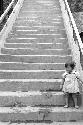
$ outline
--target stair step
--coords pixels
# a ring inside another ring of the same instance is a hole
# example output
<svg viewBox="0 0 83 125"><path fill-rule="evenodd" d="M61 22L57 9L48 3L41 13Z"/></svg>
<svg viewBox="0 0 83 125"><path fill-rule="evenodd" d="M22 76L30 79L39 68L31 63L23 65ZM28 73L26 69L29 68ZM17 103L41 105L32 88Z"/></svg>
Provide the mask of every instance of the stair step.
<svg viewBox="0 0 83 125"><path fill-rule="evenodd" d="M53 11L60 10L60 5L54 6L46 6L48 7L44 6L43 5L43 9L41 6L36 6L38 7L34 9L30 4L30 6L26 5L27 6L22 6L21 11L21 12L25 11L28 11L33 10L31 11L35 10L34 11L40 10L38 11Z"/></svg>
<svg viewBox="0 0 83 125"><path fill-rule="evenodd" d="M64 22L62 17L58 18L60 17L56 18L58 17L52 18L47 19L49 18L43 18L43 16L40 20L40 18L31 19L33 18L27 18L29 17L25 18L21 18L17 17L16 21L18 22L19 21L23 21L21 20L29 22L33 21L32 22L36 21L45 22L49 22L53 21ZM57 10L62 11L59 9L55 9L57 8L53 9L49 10L51 9L47 10L45 10L45 9L41 11L41 10L38 11L43 13L44 11L44 13L48 11L49 12L51 12L52 10L52 12ZM21 8L20 13L22 12L27 13L27 11L30 12L35 13L33 12L37 12L37 10L30 10L32 11L28 10L24 10L22 9Z"/></svg>
<svg viewBox="0 0 83 125"><path fill-rule="evenodd" d="M12 39L14 38L11 39L7 38L6 41L8 43L36 43L34 44L39 43L49 43L47 44L51 43L55 44L58 43L67 44L68 43L68 39L66 38L47 38L49 37L44 38L40 38L36 39L38 38L34 38L28 37L30 38L18 38Z"/></svg>
<svg viewBox="0 0 83 125"><path fill-rule="evenodd" d="M36 12L35 10L35 14L34 14L31 12L30 11L26 12L22 12L22 10L19 14L19 17L25 17L28 16L26 17L33 15L36 15L36 13L38 17L41 17L39 16L44 17L45 15L48 16L46 15L53 16L51 17L58 15L56 14L61 15L61 11L59 9L57 12L57 9L54 13L54 10L50 12L48 11L47 13L46 11L44 12L40 11L42 12L38 11ZM30 15L30 14L31 14L32 15Z"/></svg>
<svg viewBox="0 0 83 125"><path fill-rule="evenodd" d="M60 122L64 121L62 122L78 121L83 120L83 108L78 109L74 109L70 108L66 109L62 107L45 108L33 107L13 107L15 108L7 107L0 107L0 121L6 122L11 121L21 121L19 122L28 121L26 122L31 121L35 121L33 122L42 121L40 122L45 121L50 121Z"/></svg>
<svg viewBox="0 0 83 125"><path fill-rule="evenodd" d="M41 11L40 9L39 11L33 11L32 9L31 11L26 11L26 10L24 10L23 11L21 10L20 13L22 13L22 14L28 14L28 15L32 15L33 18L35 15L33 13L38 14L38 15L44 15L47 14L48 16L49 14L53 14L54 13L54 10L51 9L51 11L50 10L47 10L45 11L45 10L43 10ZM41 19L40 18L34 18L35 21L44 22L48 23L48 21L51 23L53 21L53 19L56 19L55 21L57 22L61 22L62 23L64 21L62 20L62 17L58 15L55 13L56 17L53 18L50 18L50 16L49 16L49 19L47 18L42 17ZM23 21L24 21L24 19L26 20L26 19L32 19L32 18L26 17L25 19L24 17L17 17L17 20L16 20L18 22L21 21L21 19L23 18ZM60 12L61 10L57 10L57 13ZM61 22L61 20L63 21ZM56 18L56 17L58 17ZM43 20L43 19L45 19ZM56 11L56 10L55 10ZM48 12L47 12L48 11ZM48 20L47 20L48 19ZM30 22L30 21L29 22Z"/></svg>
<svg viewBox="0 0 83 125"><path fill-rule="evenodd" d="M10 34L16 34L20 35L29 34L60 34L64 36L65 34L66 36L66 34L65 30L61 30L57 29L59 30L56 29L56 30L42 29L36 29L32 30L28 29L23 30L21 29L13 29Z"/></svg>
<svg viewBox="0 0 83 125"><path fill-rule="evenodd" d="M59 26L49 26L51 25L43 26L35 26L37 27L33 26L35 27L31 26L17 26L19 25L15 26L15 24L12 28L12 30L55 30L55 31L60 29L61 31L66 29L65 28L64 26L63 28L63 26L59 28ZM19 19L21 20L25 20L27 19L25 18L23 19ZM27 20L31 20L29 19L28 19ZM64 32L63 31L63 33L64 33Z"/></svg>
<svg viewBox="0 0 83 125"><path fill-rule="evenodd" d="M50 123L48 122L47 123L43 123L41 122L42 123L38 122L40 123L36 122L32 122L34 123L30 122L30 123L26 121L24 122L16 121L18 122L13 122L9 121L11 122L0 122L0 125L10 125L8 124L13 125L46 125ZM81 121L77 122L53 122L51 123L50 124L51 125L83 125L83 122Z"/></svg>
<svg viewBox="0 0 83 125"><path fill-rule="evenodd" d="M2 92L1 90L0 95L0 106L7 107L13 106L16 102L17 103L21 106L23 105L24 106L63 106L65 104L64 100L64 96L62 92L44 92L34 91L30 92L32 91L24 92L7 92L9 91Z"/></svg>
<svg viewBox="0 0 83 125"><path fill-rule="evenodd" d="M17 38L17 39L21 38L19 39L26 38L24 39L29 38L45 38L49 37L54 38L52 37L57 38L67 38L67 35L63 34L65 35L61 34L24 34L20 36L21 35L15 34L17 35L13 34L15 35L9 34L8 38L10 39L14 39Z"/></svg>
<svg viewBox="0 0 83 125"><path fill-rule="evenodd" d="M35 21L40 21L40 22L52 22L52 21L56 21L56 22L64 22L62 17L58 18L55 17L55 18L50 18L48 19L48 18L44 18L42 17L41 19L40 18L35 18L35 19L29 18L27 17L27 18L23 19L23 21L31 22L32 21L35 22ZM20 13L22 12L22 13L27 13L28 11L29 13L36 13L39 12L40 14L49 12L48 13L53 13L53 11L56 11L56 9L54 10L51 9L51 10L46 10L45 9L41 11L40 9L39 11L36 10L32 10L30 11L30 10L27 10L27 11L26 10L21 10ZM18 16L16 20L17 22L22 21L22 18L19 18ZM57 9L57 11L61 11L61 10ZM52 12L51 12L52 11Z"/></svg>
<svg viewBox="0 0 83 125"><path fill-rule="evenodd" d="M64 95L63 92L43 92L35 91L21 92L22 91L15 92L11 92L7 91L3 92L1 90L0 95L0 106L4 107L17 106L22 107L33 106L46 107L46 106L50 107L55 106L56 108L56 106L60 107L65 105ZM81 98L80 98L78 98L78 105L81 105L82 101L81 100L82 97L83 100L83 94L81 95ZM69 106L72 105L73 107L74 103L73 105L73 100L71 99L69 99Z"/></svg>
<svg viewBox="0 0 83 125"><path fill-rule="evenodd" d="M63 56L55 55L51 56L53 55L16 55L18 56L12 55L7 55L3 54L5 55L0 55L0 61L3 62L20 62L25 63L23 62L30 63L66 63L68 61L72 60L72 59L71 55L67 55L65 56L61 55Z"/></svg>
<svg viewBox="0 0 83 125"><path fill-rule="evenodd" d="M43 17L48 18L48 16L49 15L49 16L51 18L57 18L55 17L59 18L57 17L62 17L62 14L57 14L59 13L52 15L50 15L48 14L48 15L43 14L43 15L38 14L40 15L32 14L33 15L29 14L19 14L18 17L21 18L43 18L41 17L45 18Z"/></svg>
<svg viewBox="0 0 83 125"><path fill-rule="evenodd" d="M31 17L32 16L32 17L37 17L38 18L38 17L45 17L45 18L48 17L48 14L47 15L43 13L43 14L41 13L41 14L39 13L38 14L32 13L30 14L30 13L25 14L25 13L19 13L19 17ZM52 18L57 16L62 16L62 14L61 13L59 13L56 11L55 12L53 11L54 13L51 14L51 13L49 13L49 17L52 17ZM29 9L27 4L27 9ZM43 9L43 8L40 8ZM37 5L36 5L37 6ZM26 7L26 6L25 6ZM40 6L39 6L40 7ZM51 12L52 12L52 11ZM46 17L45 17L46 16Z"/></svg>
<svg viewBox="0 0 83 125"><path fill-rule="evenodd" d="M1 48L1 53L4 54L17 55L56 55L54 54L59 55L70 55L71 54L71 50L69 49L66 50L62 49L52 49L54 50L49 49L45 50L41 49L42 50L38 49L30 49L26 48L28 49L24 48L25 49L21 48L20 49L16 48L18 49L14 48L9 49L11 48Z"/></svg>
<svg viewBox="0 0 83 125"><path fill-rule="evenodd" d="M44 13L45 12L51 14L55 11L56 12L54 13L59 12L61 13L61 9L59 8L50 9L52 8L48 9L46 9L46 8L42 10L43 9L39 9L39 11L35 10L33 10L31 9L30 11L30 8L27 4L28 9L26 11L22 10L21 9L20 13L29 13L27 14L32 13ZM37 6L38 1L35 5ZM24 2L25 2L25 1L24 0ZM51 11L50 12L50 10L51 10Z"/></svg>
<svg viewBox="0 0 83 125"><path fill-rule="evenodd" d="M60 91L61 89L60 90L61 81L63 80L59 79L0 79L0 91L15 91L13 92L17 91L21 91L25 92L30 91Z"/></svg>
<svg viewBox="0 0 83 125"><path fill-rule="evenodd" d="M32 8L34 6L34 7L37 7L38 9L40 8L42 10L42 8L51 8L52 7L53 8L54 7L55 8L55 7L58 8L58 7L60 8L60 4L58 2L52 3L50 2L49 4L48 1L47 2L43 2L43 1L36 1L36 3L33 4L32 0L31 2L29 2L30 6L28 5L28 2L26 2L25 0L24 5L23 7L25 8L26 7L28 6L29 9L30 11L30 7ZM32 6L32 5L34 5ZM38 8L38 7L40 7Z"/></svg>
<svg viewBox="0 0 83 125"><path fill-rule="evenodd" d="M35 26L41 27L41 25L44 26L51 26L64 28L64 26L63 22L53 22L55 23L51 22L50 23L48 22L45 23L41 22L14 22L16 23L12 26L26 26L35 27L33 26L37 27Z"/></svg>
<svg viewBox="0 0 83 125"><path fill-rule="evenodd" d="M44 13L44 12L48 14L49 12L49 14L53 14L54 10L55 9L51 9L51 12L49 8L48 12L47 9L42 10L40 9L39 11L35 10L31 10L31 12L29 8L25 11L21 10L20 13L21 15L21 13L24 14L24 13L28 14L33 13L33 14L36 13L40 14L38 13ZM56 8L55 11L56 15L58 11L60 15L61 11L60 8ZM29 7L28 4L27 6ZM37 3L36 4L37 6Z"/></svg>
<svg viewBox="0 0 83 125"><path fill-rule="evenodd" d="M7 62L3 63L5 62L1 62L0 65L0 70L65 70L64 64L65 65L64 63L52 63L54 64L50 63L33 63L35 64L31 63L18 63L20 62L16 63L12 62L13 63Z"/></svg>
<svg viewBox="0 0 83 125"><path fill-rule="evenodd" d="M50 9L50 8L60 8L60 4L58 2L55 1L55 3L48 3L48 1L43 2L43 1L36 1L36 3L33 3L32 1L31 2L29 2L29 4L28 3L27 1L24 1L24 6L21 7L24 8L26 7L27 8L27 5L29 10L32 9L34 5L34 7L40 7L38 9L40 8L42 10L41 8L43 7L43 8L45 8L45 9ZM35 8L36 10L37 8ZM29 5L30 4L30 6ZM28 10L26 9L26 10ZM31 7L31 8L30 7Z"/></svg>
<svg viewBox="0 0 83 125"><path fill-rule="evenodd" d="M65 70L0 70L0 79L60 79Z"/></svg>
<svg viewBox="0 0 83 125"><path fill-rule="evenodd" d="M25 48L29 49L27 48L38 49L64 49L64 50L69 48L69 47L68 43L54 43L56 44L52 43L6 43L5 42L4 47L9 48Z"/></svg>

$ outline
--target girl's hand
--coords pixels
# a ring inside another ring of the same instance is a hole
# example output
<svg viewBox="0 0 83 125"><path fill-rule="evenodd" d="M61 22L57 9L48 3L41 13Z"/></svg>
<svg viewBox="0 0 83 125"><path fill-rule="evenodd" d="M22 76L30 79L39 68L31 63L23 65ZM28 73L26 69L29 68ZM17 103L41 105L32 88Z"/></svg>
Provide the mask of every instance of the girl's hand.
<svg viewBox="0 0 83 125"><path fill-rule="evenodd" d="M62 91L63 86L64 85L60 84L60 88Z"/></svg>

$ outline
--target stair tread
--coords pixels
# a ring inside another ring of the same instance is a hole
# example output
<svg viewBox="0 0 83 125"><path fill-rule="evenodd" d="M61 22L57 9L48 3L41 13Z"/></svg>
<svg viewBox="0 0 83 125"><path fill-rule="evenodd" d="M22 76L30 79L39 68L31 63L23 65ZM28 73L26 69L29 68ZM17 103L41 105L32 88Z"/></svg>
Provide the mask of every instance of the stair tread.
<svg viewBox="0 0 83 125"><path fill-rule="evenodd" d="M29 106L25 107L12 107L14 108L8 107L0 107L0 111L1 115L2 113L26 113L35 112L48 110L49 111L58 113L56 112L61 113L62 113L65 112L63 113L67 112L72 113L70 112L74 113L72 112L77 113L83 113L83 107L78 108L80 109L71 108L57 107L53 107L47 108L43 107L45 108L39 107L34 107ZM14 110L15 109L17 110ZM21 112L19 112L19 111L20 111Z"/></svg>
<svg viewBox="0 0 83 125"><path fill-rule="evenodd" d="M40 123L36 122L32 123L31 121L31 123L25 122L0 122L0 125L10 125L8 124L13 125L47 125L47 123ZM55 122L49 124L51 125L83 125L83 121L79 122Z"/></svg>
<svg viewBox="0 0 83 125"><path fill-rule="evenodd" d="M40 56L38 57L43 56L48 56L46 57L50 56L49 57L55 56L53 57L68 57L66 56L71 57L73 55L16 55L4 54L1 53L0 56L8 56L15 57L26 56L26 57L31 56Z"/></svg>
<svg viewBox="0 0 83 125"><path fill-rule="evenodd" d="M13 92L17 91L21 91L25 92L30 91L60 91L60 86L62 79L0 79L0 91L15 91Z"/></svg>
<svg viewBox="0 0 83 125"><path fill-rule="evenodd" d="M54 54L59 55L71 55L71 50L69 49L32 49L26 48L28 49L24 48L26 49L20 48L21 49L16 48L18 49L14 48L9 49L11 48L2 48L1 51L3 54L7 54L16 55L47 55L45 54L52 55L56 55Z"/></svg>
<svg viewBox="0 0 83 125"><path fill-rule="evenodd" d="M19 81L26 82L40 82L38 81L47 82L61 82L61 79L0 79L0 82L5 82L5 81L9 82L14 81L21 82Z"/></svg>
<svg viewBox="0 0 83 125"><path fill-rule="evenodd" d="M31 96L40 96L44 94L49 94L57 96L55 95L59 96L57 95L63 95L63 92L59 91L60 92L47 92L33 91L23 92L19 91L15 92L4 91L6 92L0 91L0 98L2 96L3 97L8 96L15 97L15 96L20 97L24 97L28 96L26 97Z"/></svg>
<svg viewBox="0 0 83 125"><path fill-rule="evenodd" d="M19 63L15 62L10 63L12 62L0 62L0 70L64 70L65 66L64 68L64 63L53 63L55 64L51 63L33 63L35 64L31 63L21 63L17 62Z"/></svg>

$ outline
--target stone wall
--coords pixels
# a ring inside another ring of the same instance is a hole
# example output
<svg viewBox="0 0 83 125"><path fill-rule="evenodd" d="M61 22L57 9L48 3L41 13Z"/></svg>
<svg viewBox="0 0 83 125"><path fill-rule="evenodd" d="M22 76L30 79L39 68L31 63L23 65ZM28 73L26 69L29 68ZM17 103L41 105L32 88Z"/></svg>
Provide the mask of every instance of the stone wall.
<svg viewBox="0 0 83 125"><path fill-rule="evenodd" d="M80 32L78 33L83 32L83 0L68 0L71 11L73 14L73 16L74 18L79 31Z"/></svg>
<svg viewBox="0 0 83 125"><path fill-rule="evenodd" d="M9 3L13 0L3 0L3 4L4 10L8 7Z"/></svg>
<svg viewBox="0 0 83 125"><path fill-rule="evenodd" d="M83 11L83 0L68 0L70 7L72 12L79 12Z"/></svg>

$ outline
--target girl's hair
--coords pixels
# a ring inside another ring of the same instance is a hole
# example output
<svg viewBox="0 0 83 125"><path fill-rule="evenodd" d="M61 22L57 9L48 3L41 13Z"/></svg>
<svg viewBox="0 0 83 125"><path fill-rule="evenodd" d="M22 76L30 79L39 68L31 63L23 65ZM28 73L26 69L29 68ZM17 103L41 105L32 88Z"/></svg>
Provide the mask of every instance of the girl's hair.
<svg viewBox="0 0 83 125"><path fill-rule="evenodd" d="M72 69L73 70L74 69L76 65L75 62L71 61L73 62L68 62L65 64L65 68L67 68L69 65Z"/></svg>

